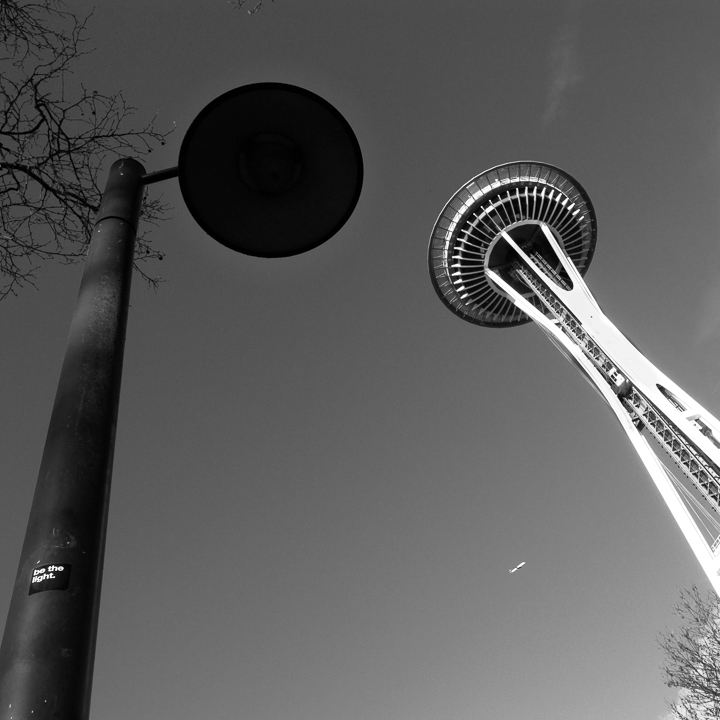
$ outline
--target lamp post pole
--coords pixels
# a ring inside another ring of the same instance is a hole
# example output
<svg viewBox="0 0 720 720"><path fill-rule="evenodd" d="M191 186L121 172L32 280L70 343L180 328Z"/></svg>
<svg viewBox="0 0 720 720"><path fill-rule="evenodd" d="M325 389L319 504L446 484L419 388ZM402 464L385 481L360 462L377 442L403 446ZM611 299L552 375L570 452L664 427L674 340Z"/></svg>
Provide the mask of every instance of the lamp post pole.
<svg viewBox="0 0 720 720"><path fill-rule="evenodd" d="M119 160L112 166L97 218L72 323L0 653L0 720L88 720L113 454L135 238L144 185L178 176L185 204L200 226L212 237L233 250L262 257L283 257L311 250L334 235L346 222L358 201L363 177L362 154L351 127L336 109L309 90L278 83L261 83L239 87L215 99L195 118L183 140L177 167L148 174L135 159Z"/></svg>
<svg viewBox="0 0 720 720"><path fill-rule="evenodd" d="M98 614L113 454L135 238L143 189L144 166L133 159L123 159L113 163L96 221L70 331L2 643L0 647L0 719L5 720L35 719L82 720L88 717Z"/></svg>

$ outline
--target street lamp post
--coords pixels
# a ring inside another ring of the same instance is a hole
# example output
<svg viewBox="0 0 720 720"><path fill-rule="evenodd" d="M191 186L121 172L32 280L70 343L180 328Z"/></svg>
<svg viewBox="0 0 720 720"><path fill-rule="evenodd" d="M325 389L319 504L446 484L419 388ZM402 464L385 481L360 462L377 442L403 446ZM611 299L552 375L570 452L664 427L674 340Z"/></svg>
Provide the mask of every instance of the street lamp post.
<svg viewBox="0 0 720 720"><path fill-rule="evenodd" d="M135 235L142 195L144 168L134 160L119 160L112 167L93 234L69 335L56 395L0 653L0 715L4 718L87 718L96 632L113 452Z"/></svg>
<svg viewBox="0 0 720 720"><path fill-rule="evenodd" d="M217 98L199 114L183 140L178 168L147 174L140 163L132 159L117 160L111 169L91 241L72 323L0 651L0 720L84 720L88 717L108 511L110 484L135 238L144 186L179 174L182 193L192 215L211 236L237 251L268 257L297 254L326 241L344 224L357 202L362 182L362 159L355 135L342 116L320 97L300 88L272 82L241 87Z"/></svg>

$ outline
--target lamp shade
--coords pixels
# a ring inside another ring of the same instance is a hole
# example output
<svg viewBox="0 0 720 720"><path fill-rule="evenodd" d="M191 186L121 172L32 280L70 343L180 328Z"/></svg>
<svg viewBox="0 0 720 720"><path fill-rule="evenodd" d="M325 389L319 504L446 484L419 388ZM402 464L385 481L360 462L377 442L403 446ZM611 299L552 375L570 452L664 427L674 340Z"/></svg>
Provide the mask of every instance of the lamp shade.
<svg viewBox="0 0 720 720"><path fill-rule="evenodd" d="M212 237L233 250L256 256L275 257L294 255L316 247L334 235L350 217L359 197L363 176L362 155L356 138L349 124L331 104L312 92L292 85L277 83L259 83L240 87L221 95L205 107L191 124L182 142L179 160L179 181L185 203L198 224Z"/></svg>

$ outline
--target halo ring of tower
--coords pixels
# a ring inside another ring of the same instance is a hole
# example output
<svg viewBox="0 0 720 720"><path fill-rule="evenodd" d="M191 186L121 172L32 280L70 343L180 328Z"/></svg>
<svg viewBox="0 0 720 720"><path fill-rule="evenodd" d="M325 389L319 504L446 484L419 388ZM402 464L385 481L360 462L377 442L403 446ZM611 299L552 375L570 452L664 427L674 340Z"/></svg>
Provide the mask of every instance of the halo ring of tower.
<svg viewBox="0 0 720 720"><path fill-rule="evenodd" d="M438 295L452 311L467 321L486 326L505 327L529 322L530 318L516 307L487 277L486 270L494 248L498 245L503 232L524 231L546 223L582 276L587 271L594 252L597 232L596 216L588 194L575 179L555 166L538 162L526 161L501 164L478 175L463 185L446 204L435 223L429 245L429 264L432 281ZM538 300L532 295L529 300L535 304Z"/></svg>

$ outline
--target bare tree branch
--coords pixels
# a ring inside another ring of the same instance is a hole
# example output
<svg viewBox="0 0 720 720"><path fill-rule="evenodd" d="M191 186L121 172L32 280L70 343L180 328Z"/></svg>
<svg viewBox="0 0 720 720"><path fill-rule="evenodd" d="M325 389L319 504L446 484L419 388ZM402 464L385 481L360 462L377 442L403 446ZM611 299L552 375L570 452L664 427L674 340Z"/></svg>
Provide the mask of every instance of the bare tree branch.
<svg viewBox="0 0 720 720"><path fill-rule="evenodd" d="M704 599L694 585L690 590L684 590L675 611L683 623L679 629L661 637L659 643L666 656L664 669L666 685L679 689L678 700L670 705L671 717L681 720L720 720L720 600L713 594Z"/></svg>
<svg viewBox="0 0 720 720"><path fill-rule="evenodd" d="M36 271L45 260L73 263L84 256L101 196L100 181L111 159L123 156L138 157L165 143L167 133L155 129L154 118L143 124L132 123L136 109L128 103L122 92L107 94L78 83L73 76L74 62L88 53L86 31L89 16L81 18L67 11L59 0L0 0L0 299L34 283ZM163 257L141 232L137 242L135 265L145 279L155 286L160 279L147 272L138 264ZM152 224L161 218L166 209L160 200L144 201L141 218Z"/></svg>
<svg viewBox="0 0 720 720"><path fill-rule="evenodd" d="M227 0L228 4L229 4L236 9L245 9L248 15L253 15L260 11L264 4L265 0L251 0L250 4L248 4L248 0ZM274 3L274 0L270 1Z"/></svg>

